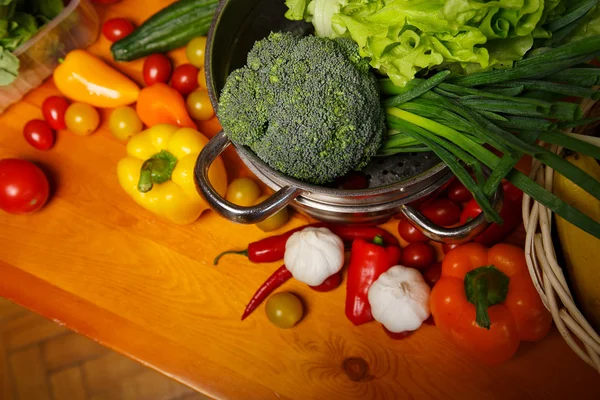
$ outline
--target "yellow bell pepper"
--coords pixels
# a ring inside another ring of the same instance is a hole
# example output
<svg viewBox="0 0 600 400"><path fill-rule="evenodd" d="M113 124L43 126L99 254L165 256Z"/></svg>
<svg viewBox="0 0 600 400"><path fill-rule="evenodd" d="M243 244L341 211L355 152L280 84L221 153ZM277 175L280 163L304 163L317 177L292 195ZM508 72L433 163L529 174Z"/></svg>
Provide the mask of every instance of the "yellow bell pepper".
<svg viewBox="0 0 600 400"><path fill-rule="evenodd" d="M84 103L101 108L114 108L131 104L137 101L140 90L138 85L120 72L105 63L100 59L84 50L78 49L68 53L64 60L55 70L53 76L55 84L61 93L72 100Z"/></svg>
<svg viewBox="0 0 600 400"><path fill-rule="evenodd" d="M123 189L140 205L150 211L175 223L184 225L194 222L209 206L197 190L194 178L194 167L199 154L209 140L197 130L190 128L180 128L174 125L159 124L131 137L127 145L127 156L119 161L117 168L118 180ZM209 179L216 191L224 197L227 189L227 176L223 161L219 156L212 165L209 171Z"/></svg>

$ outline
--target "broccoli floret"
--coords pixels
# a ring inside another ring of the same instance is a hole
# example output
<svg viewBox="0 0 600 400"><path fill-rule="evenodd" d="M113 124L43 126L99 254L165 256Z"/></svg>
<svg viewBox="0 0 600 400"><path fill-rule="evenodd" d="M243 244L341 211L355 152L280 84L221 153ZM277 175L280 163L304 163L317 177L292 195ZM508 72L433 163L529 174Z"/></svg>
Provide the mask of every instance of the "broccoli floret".
<svg viewBox="0 0 600 400"><path fill-rule="evenodd" d="M247 146L260 158L272 167L289 176L314 184L328 183L352 170L362 170L376 153L382 142L385 125L376 78L370 71L368 61L359 57L357 45L349 39L330 39L311 36L302 37L289 33L272 33L269 37L257 42L247 56L247 65L230 74L221 93L217 116L229 138L236 144Z"/></svg>

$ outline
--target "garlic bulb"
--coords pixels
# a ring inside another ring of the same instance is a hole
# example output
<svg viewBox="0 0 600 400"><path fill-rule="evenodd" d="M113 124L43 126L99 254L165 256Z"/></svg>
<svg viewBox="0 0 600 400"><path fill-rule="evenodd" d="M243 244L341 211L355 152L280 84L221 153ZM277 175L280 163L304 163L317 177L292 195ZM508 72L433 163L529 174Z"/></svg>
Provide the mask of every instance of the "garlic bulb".
<svg viewBox="0 0 600 400"><path fill-rule="evenodd" d="M383 324L389 331L397 333L417 330L430 314L429 302L431 289L424 280L420 272L414 269L401 266L394 266L384 273L373 283L368 292L368 298L374 319Z"/></svg>
<svg viewBox="0 0 600 400"><path fill-rule="evenodd" d="M316 228L310 227L295 233L287 239L284 257L284 262L287 268L292 274L294 278L311 286L317 286L321 284L330 276L338 272L342 269L344 262L344 243L339 237L326 228Z"/></svg>

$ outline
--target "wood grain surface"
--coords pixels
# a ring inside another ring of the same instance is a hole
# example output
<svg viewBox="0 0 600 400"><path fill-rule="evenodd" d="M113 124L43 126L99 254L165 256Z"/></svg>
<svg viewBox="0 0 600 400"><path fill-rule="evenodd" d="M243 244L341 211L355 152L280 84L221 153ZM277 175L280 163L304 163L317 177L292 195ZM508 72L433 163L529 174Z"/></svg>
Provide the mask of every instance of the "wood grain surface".
<svg viewBox="0 0 600 400"><path fill-rule="evenodd" d="M295 329L280 330L268 323L262 306L243 323L239 320L247 300L278 265L254 265L239 256L225 257L217 268L211 264L215 255L225 249L242 249L249 242L266 236L258 228L230 223L209 210L193 225L182 227L165 222L136 205L119 186L116 177L116 162L125 155L125 146L107 132L107 111L100 131L87 138L60 131L55 149L39 153L26 144L20 131L29 119L41 117L40 105L47 96L59 93L50 80L0 117L0 157L22 157L38 163L51 177L53 191L51 200L41 212L28 216L0 215L0 294L99 342L148 365L212 397L239 399L293 398L298 399L418 399L599 398L600 378L573 354L556 331L538 343L522 345L514 359L500 366L486 367L469 360L441 336L435 327L425 326L407 340L391 341L376 322L355 327L344 316L344 285L330 293L317 293L296 282L289 282L282 288L298 294L306 304L307 314ZM102 19L123 15L138 23L169 1L124 0L114 6L97 7ZM224 155L230 178L250 174L231 150ZM140 82L141 61L117 66ZM102 37L90 50L110 61L108 54L109 43ZM285 229L307 223L306 218L296 215ZM361 359L352 369L344 369L348 359ZM390 221L386 226L393 233L397 222ZM215 134L203 125L204 134ZM173 54L181 62L182 51Z"/></svg>

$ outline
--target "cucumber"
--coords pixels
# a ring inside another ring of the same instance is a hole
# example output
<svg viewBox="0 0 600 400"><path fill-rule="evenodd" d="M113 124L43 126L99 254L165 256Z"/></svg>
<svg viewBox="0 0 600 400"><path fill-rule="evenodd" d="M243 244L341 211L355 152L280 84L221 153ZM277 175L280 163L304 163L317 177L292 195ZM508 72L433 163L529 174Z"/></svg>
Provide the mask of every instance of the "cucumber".
<svg viewBox="0 0 600 400"><path fill-rule="evenodd" d="M208 33L214 14L219 2L218 0L179 0L156 13L147 20L128 36L116 42L110 48L115 61L132 61L156 53L163 53L184 46L192 39L199 36L204 36Z"/></svg>

